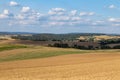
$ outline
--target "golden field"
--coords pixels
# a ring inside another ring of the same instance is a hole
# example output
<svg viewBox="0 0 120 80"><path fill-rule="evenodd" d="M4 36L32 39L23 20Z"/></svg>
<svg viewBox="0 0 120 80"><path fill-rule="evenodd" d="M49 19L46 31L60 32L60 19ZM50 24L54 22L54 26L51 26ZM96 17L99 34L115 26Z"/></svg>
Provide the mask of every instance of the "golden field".
<svg viewBox="0 0 120 80"><path fill-rule="evenodd" d="M6 44L2 49L3 44L2 42L0 49L1 48L2 48L0 52L0 80L119 80L120 78L120 50L87 50L69 49L46 47L36 46L20 47L24 45L11 46L13 47L11 49L10 45L8 50L8 45L6 48ZM7 50L4 49L7 48Z"/></svg>
<svg viewBox="0 0 120 80"><path fill-rule="evenodd" d="M76 39L81 40L88 40L90 38L94 38L94 41L104 40L113 39L119 39L120 37L120 36L115 36L103 35L100 35L96 36L82 36Z"/></svg>

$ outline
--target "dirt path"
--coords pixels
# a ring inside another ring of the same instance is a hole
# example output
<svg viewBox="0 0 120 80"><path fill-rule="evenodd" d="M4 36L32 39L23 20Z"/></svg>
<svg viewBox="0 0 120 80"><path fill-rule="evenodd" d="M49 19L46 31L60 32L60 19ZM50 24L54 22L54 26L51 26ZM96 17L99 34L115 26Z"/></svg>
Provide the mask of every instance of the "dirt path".
<svg viewBox="0 0 120 80"><path fill-rule="evenodd" d="M53 57L41 59L26 60L20 61L16 61L0 63L0 80L119 80L120 78L120 53L118 52L119 53L101 54L103 53L95 54L80 54L68 55Z"/></svg>

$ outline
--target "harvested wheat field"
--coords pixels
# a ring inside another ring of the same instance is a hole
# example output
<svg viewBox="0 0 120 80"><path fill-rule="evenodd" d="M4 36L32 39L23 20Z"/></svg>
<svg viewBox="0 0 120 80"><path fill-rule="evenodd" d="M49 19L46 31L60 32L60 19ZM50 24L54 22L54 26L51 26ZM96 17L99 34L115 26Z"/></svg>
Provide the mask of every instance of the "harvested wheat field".
<svg viewBox="0 0 120 80"><path fill-rule="evenodd" d="M1 42L0 49L0 80L119 80L120 72L120 50L83 50L68 48L58 48L48 47L29 45L17 44L13 44L14 40L12 41L4 42L6 43Z"/></svg>
<svg viewBox="0 0 120 80"><path fill-rule="evenodd" d="M16 57L20 59L12 59L13 57L9 59L5 59L5 62L3 61L0 62L0 80L119 80L120 76L120 54L119 50L97 51L83 52L86 54L77 54L82 51L80 50L81 51L74 49L63 49L53 48L41 47L43 48L38 47L33 49L30 48L26 49L17 49L13 50L5 51L0 52L0 54L6 53L0 57L6 57L12 55L19 55L22 51L22 53L28 51L28 52L32 52L38 54L39 51L39 54L44 54L42 50L47 53L49 52L54 54L55 52L59 53L62 52L63 54L62 50L64 51L68 51L68 52L73 51L74 54L54 56L55 55L51 56L43 57L39 56L39 58L35 57L30 59L30 56L29 58L25 58L21 60L22 59L18 57ZM31 54L30 55L27 53L29 57ZM61 51L60 52L56 52L59 51ZM11 53L14 52L14 54ZM66 53L68 53L67 52L63 52ZM10 52L11 54L8 53Z"/></svg>

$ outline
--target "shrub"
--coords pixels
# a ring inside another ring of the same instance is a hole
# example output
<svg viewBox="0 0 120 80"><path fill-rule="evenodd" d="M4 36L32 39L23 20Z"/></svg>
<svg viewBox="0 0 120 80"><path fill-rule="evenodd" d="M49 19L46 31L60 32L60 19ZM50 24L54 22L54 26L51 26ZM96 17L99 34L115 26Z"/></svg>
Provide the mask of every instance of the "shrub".
<svg viewBox="0 0 120 80"><path fill-rule="evenodd" d="M120 49L120 45L116 45L118 46L114 46L113 49Z"/></svg>

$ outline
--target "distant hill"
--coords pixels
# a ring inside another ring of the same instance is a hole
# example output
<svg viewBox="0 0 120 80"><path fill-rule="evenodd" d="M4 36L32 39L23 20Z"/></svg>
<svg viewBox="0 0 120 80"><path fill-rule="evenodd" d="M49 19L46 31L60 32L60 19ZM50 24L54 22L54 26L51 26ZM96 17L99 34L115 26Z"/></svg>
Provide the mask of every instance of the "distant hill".
<svg viewBox="0 0 120 80"><path fill-rule="evenodd" d="M37 33L24 32L0 32L0 35L17 35L28 34L32 34L32 35Z"/></svg>
<svg viewBox="0 0 120 80"><path fill-rule="evenodd" d="M18 36L13 36L14 39L28 40L41 41L58 41L69 40L73 40L77 39L81 36L86 37L87 36L88 37L89 36L90 40L92 36L99 36L103 35L101 36L112 35L112 36L117 34L109 34L95 33L74 33L60 34L45 33L37 33L23 32L0 32L0 35L16 35Z"/></svg>
<svg viewBox="0 0 120 80"><path fill-rule="evenodd" d="M95 35L120 35L120 34L112 34L98 33L69 33L61 34L47 33L40 33L26 32L0 32L0 35L17 35L26 34L30 34L35 35L33 34L42 35L78 35L85 36L89 36L92 35L90 36Z"/></svg>
<svg viewBox="0 0 120 80"><path fill-rule="evenodd" d="M81 36L94 36L105 35L107 34L93 33L75 33L61 34L54 34L46 33L43 33L39 34L33 34L29 36L21 35L16 36L14 37L15 39L28 40L42 41L57 41L70 40L74 40L80 37Z"/></svg>

